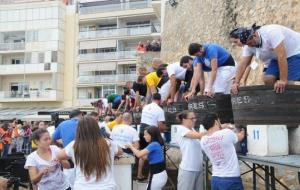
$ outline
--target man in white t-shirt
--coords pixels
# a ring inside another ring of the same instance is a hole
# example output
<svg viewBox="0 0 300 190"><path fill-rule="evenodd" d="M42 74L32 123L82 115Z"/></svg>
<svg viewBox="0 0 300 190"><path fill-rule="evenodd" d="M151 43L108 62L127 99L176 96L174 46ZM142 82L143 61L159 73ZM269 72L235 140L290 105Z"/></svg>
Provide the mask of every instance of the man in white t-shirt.
<svg viewBox="0 0 300 190"><path fill-rule="evenodd" d="M237 35L241 44L243 44L243 54L242 61L239 65L236 72L235 80L232 86L232 91L237 94L240 81L247 66L251 64L251 61L254 55L265 64L269 65L264 74L264 83L270 85L274 85L275 92L280 93L284 92L286 84L290 81L300 81L300 33L283 26L272 24L273 25L257 26L255 24L250 28L245 28L243 27L232 30L229 36Z"/></svg>
<svg viewBox="0 0 300 190"><path fill-rule="evenodd" d="M111 138L120 148L125 149L125 146L129 144L133 144L134 147L137 148L139 147L139 136L137 131L131 126L132 122L132 117L130 113L124 113L122 116L122 124L120 124L113 128L111 135ZM132 151L127 151L130 152Z"/></svg>
<svg viewBox="0 0 300 190"><path fill-rule="evenodd" d="M152 103L149 104L144 107L142 111L141 121L141 125L153 126L158 127L159 127L162 132L165 128L165 123L164 125L165 119L164 112L162 108L160 106L161 100L161 96L159 93L155 93L154 95L153 93L153 98ZM142 126L141 127L142 129Z"/></svg>
<svg viewBox="0 0 300 190"><path fill-rule="evenodd" d="M207 135L203 136L201 140L201 146L207 156L212 164L212 181L211 179L212 190L220 190L218 189L227 190L232 190L234 189L239 190L243 190L243 186L242 181L240 175L240 171L239 164L234 144L243 139L245 135L245 131L243 130L236 135L232 130L228 129L222 129L218 116L215 114L207 114L203 121L203 126L207 131Z"/></svg>
<svg viewBox="0 0 300 190"><path fill-rule="evenodd" d="M181 67L179 62L177 62L175 63L169 64L167 67L167 71L169 79L160 89L159 92L160 93L162 97L162 101L166 101L167 100L169 104L170 103L174 102L175 95L177 90L177 83L184 80L185 79L186 69L182 67Z"/></svg>

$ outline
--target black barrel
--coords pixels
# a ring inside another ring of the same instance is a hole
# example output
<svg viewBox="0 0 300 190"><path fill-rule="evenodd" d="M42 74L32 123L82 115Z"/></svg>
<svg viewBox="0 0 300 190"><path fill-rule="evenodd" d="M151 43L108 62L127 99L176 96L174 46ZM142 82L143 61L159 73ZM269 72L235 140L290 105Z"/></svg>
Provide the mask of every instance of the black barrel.
<svg viewBox="0 0 300 190"><path fill-rule="evenodd" d="M281 94L279 93L275 93L272 86L259 85L257 86L241 87L237 95L232 95L232 104L234 116L234 120L236 124L248 125L249 124L266 124L264 125L284 124L290 126L298 126L300 123L300 86L294 85L290 85L286 86L285 92Z"/></svg>
<svg viewBox="0 0 300 190"><path fill-rule="evenodd" d="M231 96L228 94L214 94L216 95L212 98L205 96L197 96L189 101L188 104L188 110L194 111L196 115L197 119L196 127L197 126L198 126L202 123L203 119L207 113L215 113L219 116L221 123L233 123L233 115L231 101Z"/></svg>
<svg viewBox="0 0 300 190"><path fill-rule="evenodd" d="M188 107L187 102L175 102L171 104L163 107L165 113L165 117L166 123L168 126L175 124L179 124L179 123L176 118L176 115L181 112L185 110L187 110Z"/></svg>

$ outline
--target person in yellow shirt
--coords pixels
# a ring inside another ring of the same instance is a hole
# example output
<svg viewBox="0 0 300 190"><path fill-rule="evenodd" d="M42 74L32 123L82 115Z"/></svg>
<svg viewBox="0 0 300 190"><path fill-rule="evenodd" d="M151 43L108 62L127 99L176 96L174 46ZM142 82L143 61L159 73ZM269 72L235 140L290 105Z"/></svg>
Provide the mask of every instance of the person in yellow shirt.
<svg viewBox="0 0 300 190"><path fill-rule="evenodd" d="M160 65L162 66L155 71L150 73L145 76L144 83L146 83L147 87L147 101L150 101L151 98L154 93L157 93L157 88L160 88L168 79L169 78L163 76L167 75L167 73L165 65Z"/></svg>
<svg viewBox="0 0 300 190"><path fill-rule="evenodd" d="M111 130L116 126L122 123L122 114L121 113L117 113L115 114L116 118L115 119L107 124L108 128Z"/></svg>

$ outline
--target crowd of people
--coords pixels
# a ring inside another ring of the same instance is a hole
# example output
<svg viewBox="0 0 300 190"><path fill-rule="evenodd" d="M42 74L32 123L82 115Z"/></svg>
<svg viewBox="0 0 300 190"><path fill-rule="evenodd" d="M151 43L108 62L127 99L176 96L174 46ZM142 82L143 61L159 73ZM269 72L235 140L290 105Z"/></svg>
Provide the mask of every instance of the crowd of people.
<svg viewBox="0 0 300 190"><path fill-rule="evenodd" d="M22 121L19 119L15 119L15 118L11 120L11 122L7 121L0 124L0 158L3 157L7 156L9 154L16 152L22 152L25 154L29 154L32 150L36 148L34 144L32 145L31 140L30 142L30 137L32 134L32 132L36 130L41 128L49 130L50 132L54 130L54 126L51 126L51 123L43 121L38 121L32 122Z"/></svg>
<svg viewBox="0 0 300 190"><path fill-rule="evenodd" d="M157 40L153 40L151 43L149 40L146 42L144 42L140 41L137 46L136 49L137 52L139 53L143 53L151 51L156 52L162 51L161 50L161 40L159 39Z"/></svg>
<svg viewBox="0 0 300 190"><path fill-rule="evenodd" d="M24 150L24 144L30 144L30 140L24 140L31 135L31 143L37 145L29 155L25 167L29 172L31 181L41 189L100 189L109 190L117 188L113 175L113 167L114 157L125 153L135 155L138 159L137 180L147 179L142 170L147 160L149 167L149 177L147 190L160 190L165 186L168 177L166 172L165 145L167 138L167 129L164 112L161 106L190 99L197 94L213 97L217 93L238 93L242 78L254 55L265 64L264 79L265 84L274 86L275 93L283 93L288 81L300 81L300 34L288 28L278 25L254 26L248 27L242 27L232 30L229 35L231 42L243 48L242 62L237 66L233 56L227 49L218 44L212 43L203 44L191 43L187 49L189 54L182 56L178 63L164 64L161 59L154 58L152 62L152 68L148 70L142 66L138 68L137 80L133 82L127 82L123 94L110 94L93 104L97 109L86 116L79 110L75 110L70 113L70 119L59 124L55 130L50 133L47 127L39 127L31 134L31 127L24 124L20 126L15 120L11 124L4 123L0 129L3 156L9 153L13 146L18 150ZM182 158L179 169L177 186L179 190L203 190L203 150L212 164L212 176L211 185L213 190L223 189L221 190L243 189L238 160L234 145L245 137L245 130L233 131L231 125L221 124L217 115L213 113L205 115L202 124L207 131L197 133L195 124L197 119L192 111L186 110L176 115L181 124L178 128L179 143ZM133 116L135 112L141 112L141 118L138 122ZM205 82L204 72L210 74ZM139 129L134 128L134 124L139 124ZM101 123L98 118L104 118ZM144 51L148 51L146 47Z"/></svg>

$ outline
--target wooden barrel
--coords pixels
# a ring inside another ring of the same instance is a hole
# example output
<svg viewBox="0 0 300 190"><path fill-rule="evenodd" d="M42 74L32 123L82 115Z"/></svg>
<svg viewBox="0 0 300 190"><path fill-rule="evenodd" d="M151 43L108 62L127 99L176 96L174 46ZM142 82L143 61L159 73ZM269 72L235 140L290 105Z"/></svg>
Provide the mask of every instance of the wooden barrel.
<svg viewBox="0 0 300 190"><path fill-rule="evenodd" d="M235 123L244 125L253 124L265 124L270 125L279 124L283 124L291 126L298 126L300 123L300 86L294 85L287 85L284 93L275 93L272 86L259 85L261 86L258 86L241 87L239 93L236 95L232 95L232 105Z"/></svg>
<svg viewBox="0 0 300 190"><path fill-rule="evenodd" d="M215 94L214 98L212 98L205 96L197 96L189 101L188 104L188 110L191 110L195 112L197 119L196 127L197 126L198 126L202 123L203 119L207 113L215 113L219 116L221 123L233 123L233 115L231 101L231 96L226 94Z"/></svg>
<svg viewBox="0 0 300 190"><path fill-rule="evenodd" d="M165 114L166 125L167 124L169 126L173 124L179 124L179 123L176 118L176 115L181 112L185 110L187 110L188 106L187 107L187 102L175 102L171 104L163 107Z"/></svg>

